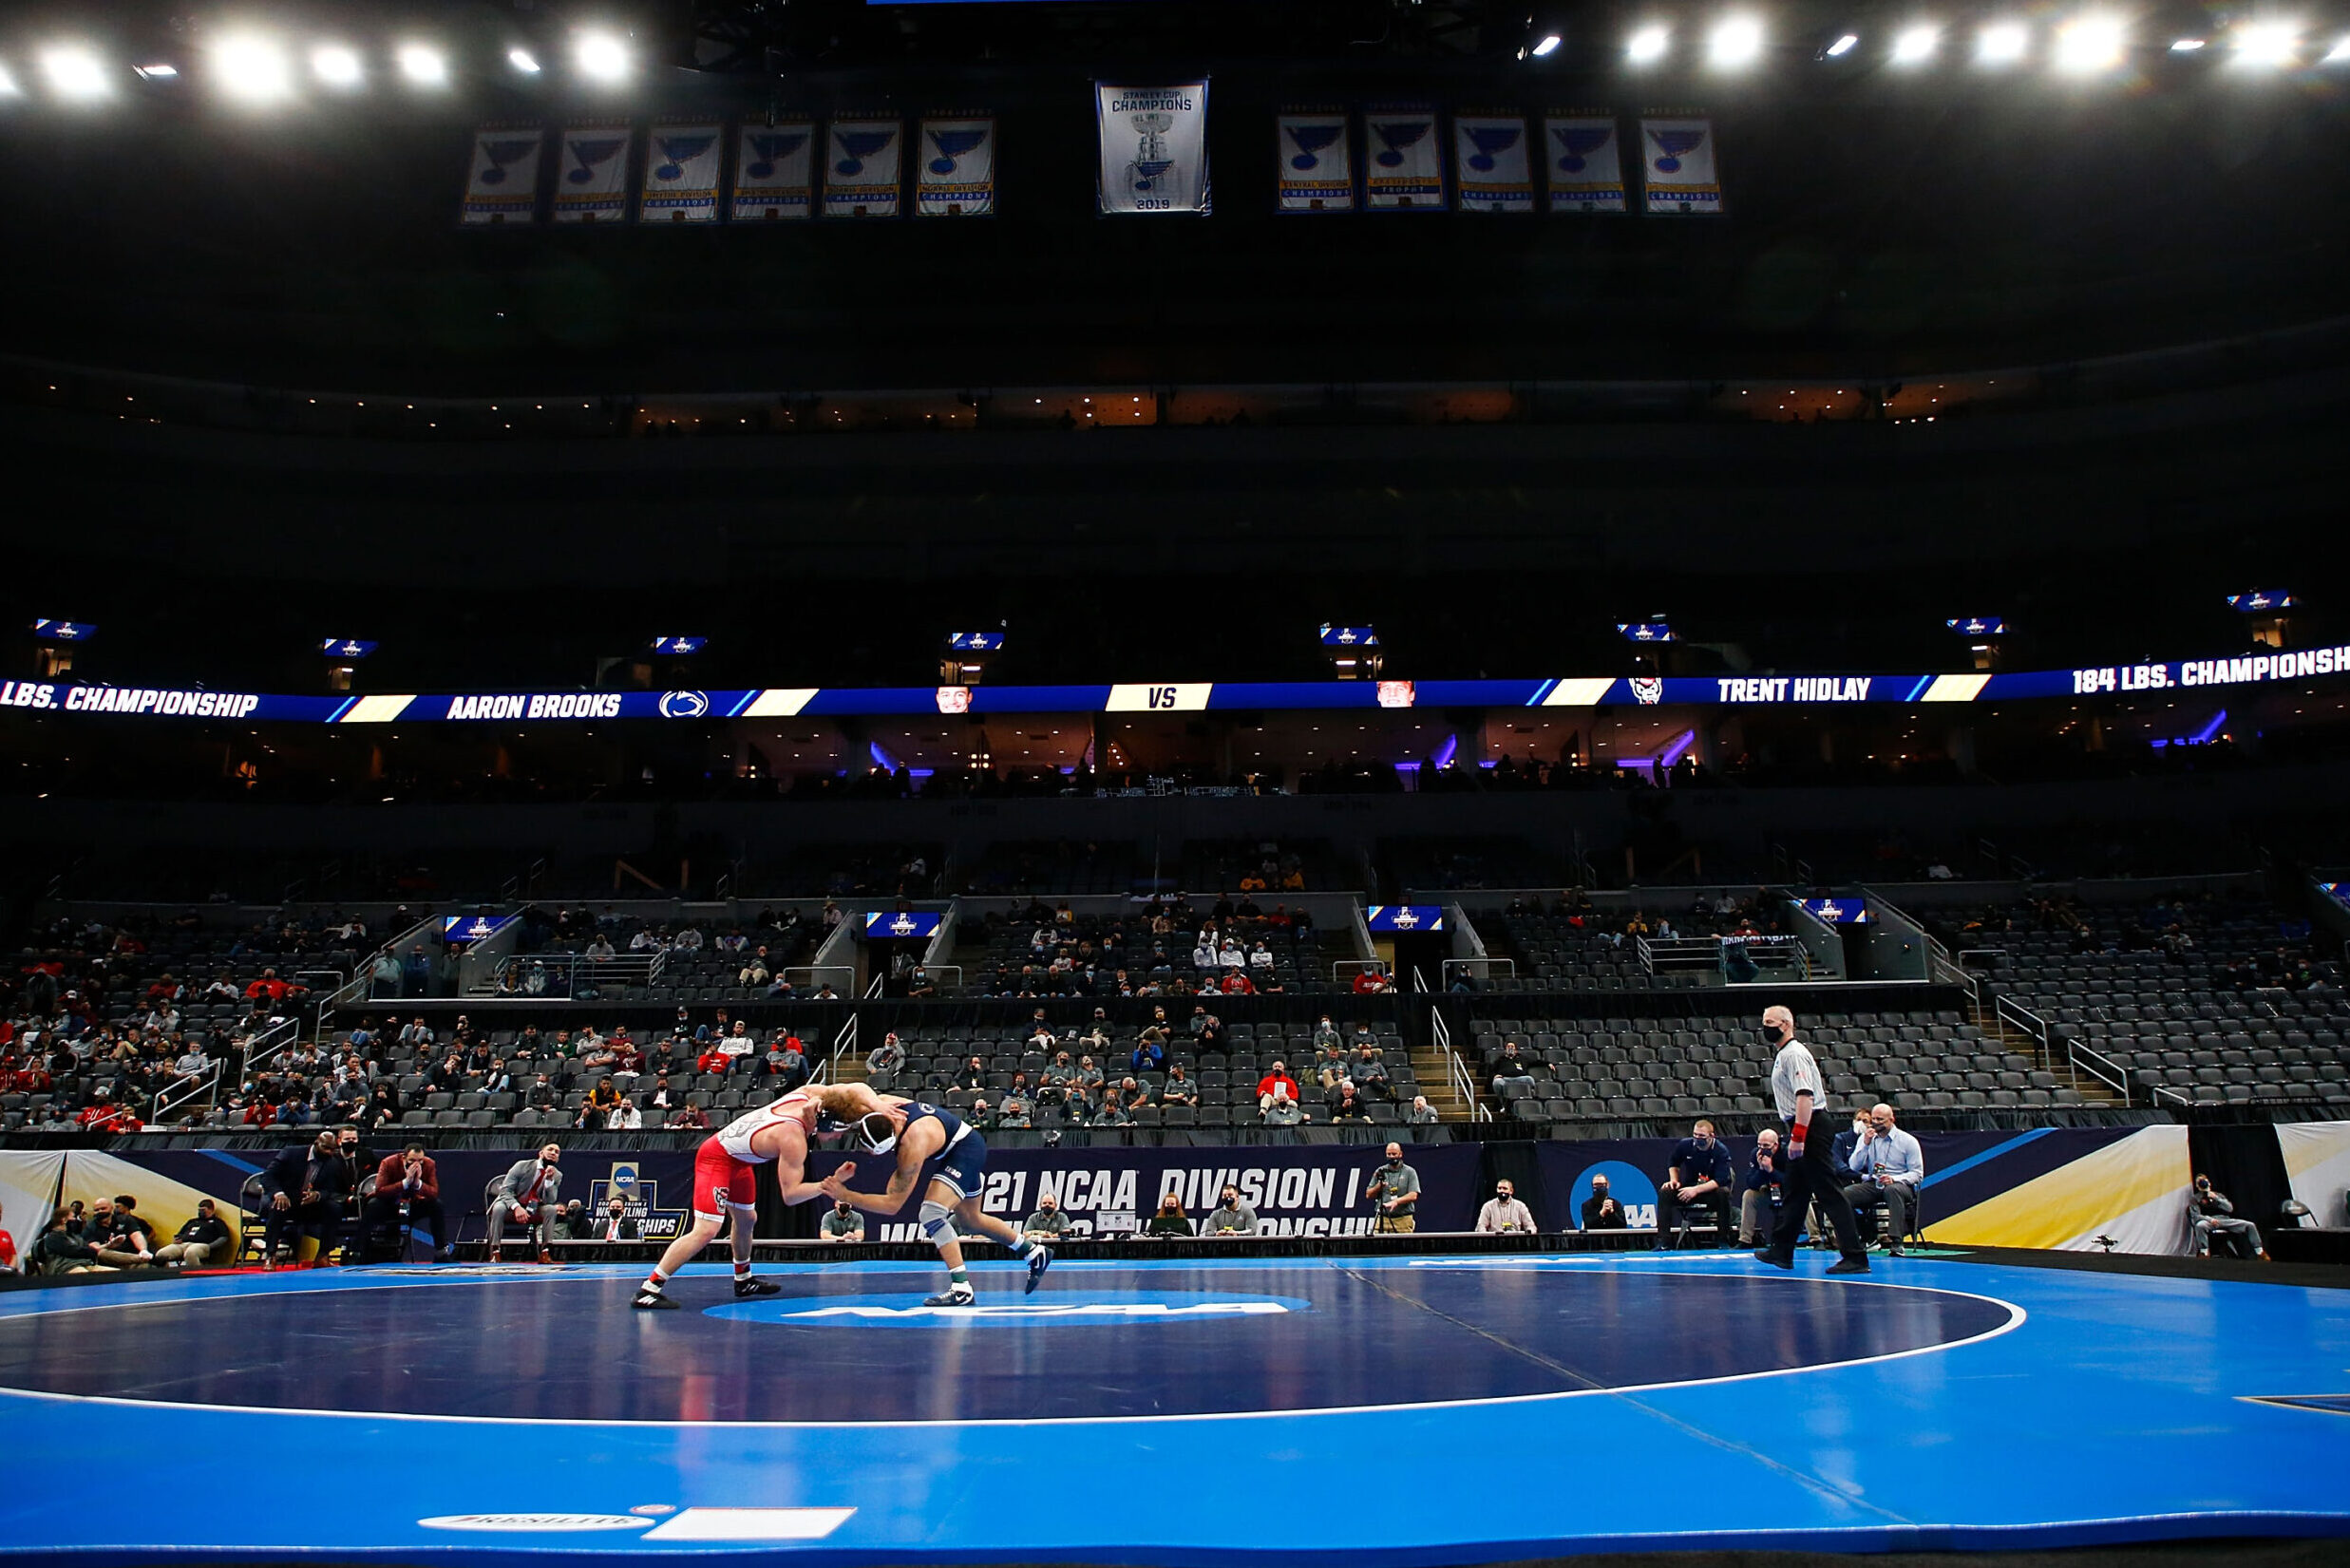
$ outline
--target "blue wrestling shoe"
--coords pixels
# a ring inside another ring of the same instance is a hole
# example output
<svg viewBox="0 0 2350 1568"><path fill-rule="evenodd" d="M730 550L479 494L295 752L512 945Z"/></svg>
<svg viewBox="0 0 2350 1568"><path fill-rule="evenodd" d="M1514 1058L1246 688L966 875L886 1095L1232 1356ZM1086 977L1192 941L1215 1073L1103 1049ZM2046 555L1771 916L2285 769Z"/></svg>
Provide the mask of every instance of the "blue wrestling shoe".
<svg viewBox="0 0 2350 1568"><path fill-rule="evenodd" d="M1033 1249L1028 1260L1028 1275L1024 1294L1032 1294L1037 1289L1043 1275L1052 1263L1053 1255L1050 1247L1039 1244Z"/></svg>

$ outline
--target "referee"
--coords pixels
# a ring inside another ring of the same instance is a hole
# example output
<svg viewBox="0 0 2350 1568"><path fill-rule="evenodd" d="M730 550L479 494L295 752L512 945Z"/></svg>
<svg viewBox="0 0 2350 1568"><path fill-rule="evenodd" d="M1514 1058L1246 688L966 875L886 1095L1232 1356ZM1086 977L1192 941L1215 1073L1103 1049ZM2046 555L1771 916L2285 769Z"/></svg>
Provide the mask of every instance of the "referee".
<svg viewBox="0 0 2350 1568"><path fill-rule="evenodd" d="M1790 1008L1772 1005L1761 1015L1764 1039L1779 1048L1770 1079L1778 1113L1785 1124L1784 1202L1770 1244L1753 1256L1779 1269L1792 1270L1794 1246L1810 1204L1816 1202L1834 1231L1841 1257L1824 1272L1834 1275L1870 1273L1851 1205L1835 1175L1830 1159L1831 1134L1824 1121L1814 1133L1814 1121L1827 1107L1824 1081L1811 1051L1794 1038L1794 1019Z"/></svg>

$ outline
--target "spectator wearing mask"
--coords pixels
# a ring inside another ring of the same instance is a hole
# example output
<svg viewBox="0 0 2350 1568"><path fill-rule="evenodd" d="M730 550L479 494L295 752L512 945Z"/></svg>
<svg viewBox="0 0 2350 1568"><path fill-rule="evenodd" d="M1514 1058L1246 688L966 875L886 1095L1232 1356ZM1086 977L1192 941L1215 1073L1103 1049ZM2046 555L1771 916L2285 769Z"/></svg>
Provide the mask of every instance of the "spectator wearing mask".
<svg viewBox="0 0 2350 1568"><path fill-rule="evenodd" d="M1158 1209L1143 1228L1141 1235L1147 1237L1176 1237L1190 1238L1198 1233L1184 1211L1179 1192L1170 1190L1164 1195Z"/></svg>
<svg viewBox="0 0 2350 1568"><path fill-rule="evenodd" d="M1506 1042L1501 1055L1494 1063L1491 1080L1491 1091L1495 1097L1506 1101L1517 1095L1531 1095L1536 1087L1529 1062L1520 1054L1518 1043L1512 1040Z"/></svg>
<svg viewBox="0 0 2350 1568"><path fill-rule="evenodd" d="M1591 1194L1582 1202L1581 1216L1582 1230L1587 1231L1626 1229L1628 1222L1622 1204L1613 1196L1607 1177L1600 1176L1593 1179Z"/></svg>
<svg viewBox="0 0 2350 1568"><path fill-rule="evenodd" d="M1023 1223L1023 1233L1031 1238L1047 1241L1056 1240L1067 1233L1069 1224L1068 1218L1052 1195L1047 1194L1040 1199L1038 1207Z"/></svg>
<svg viewBox="0 0 2350 1568"><path fill-rule="evenodd" d="M54 1212L47 1226L30 1250L31 1266L44 1275L58 1275L93 1272L110 1267L101 1261L96 1248L85 1240L70 1210L62 1207Z"/></svg>
<svg viewBox="0 0 2350 1568"><path fill-rule="evenodd" d="M1285 1063L1277 1059L1259 1082L1256 1091L1260 1111L1269 1108L1277 1094L1293 1102L1299 1098L1298 1085L1289 1074Z"/></svg>
<svg viewBox="0 0 2350 1568"><path fill-rule="evenodd" d="M908 1056L897 1034L893 1031L885 1035L883 1042L867 1057L866 1081L878 1090L887 1091L904 1067Z"/></svg>
<svg viewBox="0 0 2350 1568"><path fill-rule="evenodd" d="M1758 1134L1754 1157L1739 1181L1740 1244L1752 1246L1765 1245L1775 1231L1779 1206L1783 1199L1784 1177L1779 1165L1779 1136L1776 1129L1765 1127Z"/></svg>
<svg viewBox="0 0 2350 1568"><path fill-rule="evenodd" d="M1293 1127L1311 1120L1292 1094L1288 1083L1275 1084L1272 1093L1261 1102L1260 1117L1265 1125L1276 1127Z"/></svg>
<svg viewBox="0 0 2350 1568"><path fill-rule="evenodd" d="M1869 1109L1870 1132L1858 1144L1848 1161L1858 1180L1845 1190L1858 1219L1882 1205L1886 1213L1886 1249L1889 1256L1902 1256L1904 1238L1908 1235L1925 1173L1923 1150L1914 1137L1897 1126L1893 1108L1881 1103Z"/></svg>
<svg viewBox="0 0 2350 1568"><path fill-rule="evenodd" d="M1253 1207L1243 1202L1237 1185L1228 1181L1222 1188L1218 1205L1203 1221L1202 1234L1212 1237L1238 1237L1258 1235L1260 1230L1259 1217Z"/></svg>
<svg viewBox="0 0 2350 1568"><path fill-rule="evenodd" d="M625 1200L616 1194L596 1220L590 1238L610 1246L642 1239L640 1222L629 1213Z"/></svg>
<svg viewBox="0 0 2350 1568"><path fill-rule="evenodd" d="M861 1243L867 1237L863 1215L844 1199L838 1199L832 1210L824 1215L820 1224L820 1235L824 1240L845 1243Z"/></svg>
<svg viewBox="0 0 2350 1568"><path fill-rule="evenodd" d="M524 1225L527 1238L537 1244L537 1258L543 1265L555 1261L545 1245L545 1225L560 1209L560 1145L548 1143L532 1158L516 1162L493 1183L488 1204L489 1256L494 1262L502 1254L504 1229L510 1223Z"/></svg>
<svg viewBox="0 0 2350 1568"><path fill-rule="evenodd" d="M125 1194L110 1199L101 1197L93 1201L89 1216L82 1227L82 1238L97 1249L98 1261L113 1268L148 1267L155 1262L151 1225L134 1214L135 1200Z"/></svg>
<svg viewBox="0 0 2350 1568"><path fill-rule="evenodd" d="M1674 1238L1682 1208L1700 1205L1713 1212L1719 1240L1725 1245L1733 1232L1731 1192L1735 1183L1734 1168L1727 1148L1716 1139L1715 1125L1707 1119L1696 1123L1691 1136L1679 1142L1671 1160L1667 1179L1658 1191L1658 1233L1667 1248L1677 1245Z"/></svg>
<svg viewBox="0 0 2350 1568"><path fill-rule="evenodd" d="M1506 1179L1497 1183L1495 1197L1482 1205L1475 1227L1478 1232L1488 1234L1533 1234L1536 1227L1530 1209L1516 1198L1513 1181Z"/></svg>
<svg viewBox="0 0 2350 1568"><path fill-rule="evenodd" d="M156 1251L156 1261L168 1267L201 1267L224 1265L232 1259L236 1245L235 1233L218 1218L214 1199L199 1199L196 1214L180 1227L172 1242Z"/></svg>

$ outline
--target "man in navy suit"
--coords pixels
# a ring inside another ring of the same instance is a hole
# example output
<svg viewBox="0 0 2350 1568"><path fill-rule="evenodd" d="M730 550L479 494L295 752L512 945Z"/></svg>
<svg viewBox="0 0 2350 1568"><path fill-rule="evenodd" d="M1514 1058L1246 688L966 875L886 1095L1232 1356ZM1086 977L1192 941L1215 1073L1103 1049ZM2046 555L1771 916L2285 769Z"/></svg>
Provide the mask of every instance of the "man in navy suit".
<svg viewBox="0 0 2350 1568"><path fill-rule="evenodd" d="M341 1151L338 1132L325 1128L308 1144L293 1144L280 1151L261 1175L266 1237L265 1267L274 1267L280 1239L287 1242L290 1261L299 1262L299 1240L304 1234L317 1238L316 1263L325 1264L355 1190L354 1172Z"/></svg>

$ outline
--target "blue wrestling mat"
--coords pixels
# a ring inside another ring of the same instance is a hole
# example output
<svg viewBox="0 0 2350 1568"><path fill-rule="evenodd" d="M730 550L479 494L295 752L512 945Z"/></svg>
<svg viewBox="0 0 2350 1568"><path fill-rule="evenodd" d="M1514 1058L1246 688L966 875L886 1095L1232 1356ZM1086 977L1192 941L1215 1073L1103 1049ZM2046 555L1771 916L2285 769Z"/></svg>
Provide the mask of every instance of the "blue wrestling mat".
<svg viewBox="0 0 2350 1568"><path fill-rule="evenodd" d="M316 1558L462 1562L667 1553L881 1563L1074 1560L1204 1564L1272 1552L1378 1564L1467 1563L1620 1548L1974 1549L2267 1534L2350 1535L2350 1292L1918 1259L1886 1260L1866 1279L1823 1279L1814 1255L1790 1277L1734 1254L1062 1263L1028 1296L1016 1266L979 1268L976 1309L925 1310L938 1269L901 1264L770 1266L785 1294L737 1303L721 1267L691 1271L671 1287L685 1312L629 1312L639 1268L388 1267L19 1292L0 1297L0 1421L42 1476L125 1482L152 1502L94 1508L86 1480L28 1483L0 1503L0 1553L22 1558Z"/></svg>

